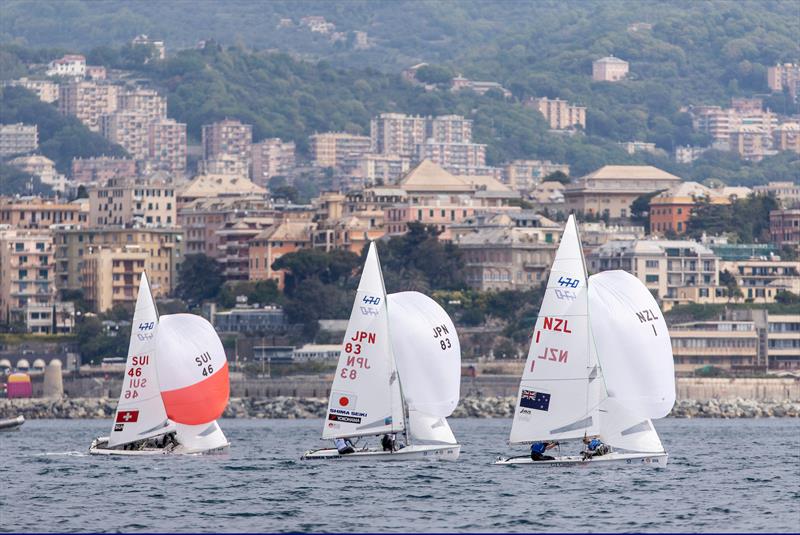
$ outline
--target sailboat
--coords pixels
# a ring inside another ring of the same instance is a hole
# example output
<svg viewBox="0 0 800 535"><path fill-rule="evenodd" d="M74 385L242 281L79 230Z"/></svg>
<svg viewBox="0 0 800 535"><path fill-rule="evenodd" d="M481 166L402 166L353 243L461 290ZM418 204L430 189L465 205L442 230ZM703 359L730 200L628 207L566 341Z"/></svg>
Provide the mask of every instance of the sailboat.
<svg viewBox="0 0 800 535"><path fill-rule="evenodd" d="M387 296L375 244L370 244L332 385L321 439L350 439L355 445L354 453L340 454L335 447L304 452L303 459L335 459L392 461L409 460L457 460L461 449L446 419L456 407L460 393L460 346L454 326L448 315L435 301L418 292L401 292ZM394 449L372 448L359 444L369 436L403 434L404 447Z"/></svg>
<svg viewBox="0 0 800 535"><path fill-rule="evenodd" d="M147 277L144 271L141 276L122 388L110 435L97 438L90 445L90 453L98 455L134 455L192 454L218 452L227 448L229 443L216 421L222 414L229 399L229 374L224 348L213 326L202 317L189 314L158 315Z"/></svg>
<svg viewBox="0 0 800 535"><path fill-rule="evenodd" d="M552 266L519 389L509 441L512 445L546 441L561 442L597 436L611 448L610 452L600 456L570 455L555 455L553 460L533 461L529 454L497 459L496 464L529 464L539 466L601 465L613 463L666 467L668 456L651 420L667 416L675 402L674 366L670 339L665 321L652 294L635 276L623 271L607 271L588 277L575 218L570 215Z"/></svg>

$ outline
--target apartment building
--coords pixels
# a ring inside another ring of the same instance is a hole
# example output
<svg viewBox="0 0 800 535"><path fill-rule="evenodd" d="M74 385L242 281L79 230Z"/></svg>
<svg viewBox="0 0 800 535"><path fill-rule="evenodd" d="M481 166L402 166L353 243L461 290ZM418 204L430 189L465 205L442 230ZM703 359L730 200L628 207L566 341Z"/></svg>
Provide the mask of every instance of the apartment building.
<svg viewBox="0 0 800 535"><path fill-rule="evenodd" d="M99 133L101 126L101 116L110 114L117 110L119 87L114 85L98 83L91 81L74 81L60 85L58 103L60 112L64 115L75 116L91 130Z"/></svg>
<svg viewBox="0 0 800 535"><path fill-rule="evenodd" d="M24 308L29 305L52 305L55 296L53 242L53 234L47 229L30 229L6 228L0 230L0 322L22 321Z"/></svg>
<svg viewBox="0 0 800 535"><path fill-rule="evenodd" d="M529 101L526 106L532 107L541 113L552 129L557 130L570 130L578 127L585 130L586 122L586 107L571 105L566 100L543 98L534 98Z"/></svg>
<svg viewBox="0 0 800 535"><path fill-rule="evenodd" d="M283 288L285 272L281 270L275 270L271 267L277 259L286 254L306 248L311 248L316 224L308 219L300 219L296 220L285 218L257 234L250 242L248 250L249 262L249 280L275 280L280 288Z"/></svg>
<svg viewBox="0 0 800 535"><path fill-rule="evenodd" d="M246 216L224 223L216 232L218 240L218 254L216 258L221 265L224 278L229 281L250 280L250 249L253 239L275 223L275 218L271 216L263 217Z"/></svg>
<svg viewBox="0 0 800 535"><path fill-rule="evenodd" d="M706 366L712 366L730 372L751 372L759 367L763 369L763 365L759 366L759 332L753 320L716 320L683 323L670 326L669 331L672 347L675 370L678 375L689 375Z"/></svg>
<svg viewBox="0 0 800 535"><path fill-rule="evenodd" d="M779 151L791 151L796 153L800 153L800 123L795 122L791 123L784 123L778 126L773 132L772 149Z"/></svg>
<svg viewBox="0 0 800 535"><path fill-rule="evenodd" d="M626 77L629 71L629 63L619 58L612 56L607 56L594 61L592 65L592 79L595 81L603 81L614 82L622 80Z"/></svg>
<svg viewBox="0 0 800 535"><path fill-rule="evenodd" d="M38 148L38 129L37 125L26 125L22 123L14 124L0 124L0 157L5 157L32 152Z"/></svg>
<svg viewBox="0 0 800 535"><path fill-rule="evenodd" d="M568 176L570 172L569 165L554 163L548 160L515 160L505 165L503 169L502 181L512 189L523 192L530 192L540 183L542 179L556 172L560 172Z"/></svg>
<svg viewBox="0 0 800 535"><path fill-rule="evenodd" d="M761 100L743 99L733 99L732 103L736 107L724 108L717 106L695 106L690 109L694 130L706 133L711 136L717 146L742 153L737 144L731 144L732 133L744 127L746 132L752 132L760 128L763 138L761 144L768 148L773 130L778 126L777 115L769 110L763 111L760 106ZM757 107L754 102L759 102Z"/></svg>
<svg viewBox="0 0 800 535"><path fill-rule="evenodd" d="M769 360L769 368L775 370L800 370L800 313L792 314L769 314L767 321L767 344Z"/></svg>
<svg viewBox="0 0 800 535"><path fill-rule="evenodd" d="M353 172L362 178L368 184L394 184L411 169L411 159L396 155L366 154L357 159L357 165Z"/></svg>
<svg viewBox="0 0 800 535"><path fill-rule="evenodd" d="M652 198L649 205L650 219L650 233L662 235L668 231L679 235L684 233L693 208L700 202L707 202L711 204L726 205L732 204L729 198L697 182L682 182Z"/></svg>
<svg viewBox="0 0 800 535"><path fill-rule="evenodd" d="M790 208L800 206L800 183L789 181L774 181L764 185L758 185L753 187L753 191L757 194L762 195L774 195L783 208Z"/></svg>
<svg viewBox="0 0 800 535"><path fill-rule="evenodd" d="M164 171L172 175L182 176L186 173L187 159L187 127L185 123L180 123L172 119L162 118L149 123L147 129L147 152L146 161L143 165L145 172Z"/></svg>
<svg viewBox="0 0 800 535"><path fill-rule="evenodd" d="M7 226L17 229L46 229L53 225L69 224L74 225L85 224L88 216L88 206L78 202L63 202L51 199L45 199L39 196L18 198L6 197L0 197L0 226Z"/></svg>
<svg viewBox="0 0 800 535"><path fill-rule="evenodd" d="M80 55L64 55L63 57L52 61L48 64L48 68L45 75L49 76L76 77L83 78L86 74L86 60L84 56Z"/></svg>
<svg viewBox="0 0 800 535"><path fill-rule="evenodd" d="M97 182L104 183L113 178L120 177L127 177L132 178L136 176L136 163L134 159L100 156L102 157L78 158L73 158L71 166L71 177L73 181L82 184Z"/></svg>
<svg viewBox="0 0 800 535"><path fill-rule="evenodd" d="M209 125L202 125L202 132L203 160L214 160L223 155L232 157L243 163L246 175L249 171L251 156L252 134L252 125L244 124L237 120L226 119Z"/></svg>
<svg viewBox="0 0 800 535"><path fill-rule="evenodd" d="M769 150L771 143L768 142L769 138L769 134L761 127L753 125L754 126L741 126L735 129L730 132L730 150L736 153L742 158L746 160L759 161L765 156L772 153Z"/></svg>
<svg viewBox="0 0 800 535"><path fill-rule="evenodd" d="M800 242L800 208L786 209L774 210L770 212L770 231L772 243L781 246L787 245L797 247Z"/></svg>
<svg viewBox="0 0 800 535"><path fill-rule="evenodd" d="M473 121L458 115L445 115L435 117L430 120L429 138L438 143L472 143L472 131Z"/></svg>
<svg viewBox="0 0 800 535"><path fill-rule="evenodd" d="M111 142L121 145L135 160L145 160L148 155L148 131L150 119L147 114L135 111L117 111L110 114L102 115L100 119L100 133Z"/></svg>
<svg viewBox="0 0 800 535"><path fill-rule="evenodd" d="M148 122L156 121L167 118L167 105L166 98L160 95L156 90L140 87L127 87L121 89L118 94L118 103L117 107L119 111L137 112L146 115Z"/></svg>
<svg viewBox="0 0 800 535"><path fill-rule="evenodd" d="M134 306L138 293L139 279L146 268L147 258L147 252L134 248L99 248L91 248L84 260L81 272L82 286L85 298L96 312L101 313L111 310L116 305Z"/></svg>
<svg viewBox="0 0 800 535"><path fill-rule="evenodd" d="M800 92L800 64L794 63L785 63L769 67L767 71L768 83L769 88L774 92L780 92L787 90L791 97L795 100Z"/></svg>
<svg viewBox="0 0 800 535"><path fill-rule="evenodd" d="M35 334L72 334L75 328L76 322L76 315L75 304L72 302L55 302L51 304L29 303L23 309L21 315L25 323L28 332Z"/></svg>
<svg viewBox="0 0 800 535"><path fill-rule="evenodd" d="M357 159L371 151L371 138L367 136L359 136L342 132L327 132L310 136L310 151L314 165L321 167L344 167L347 158Z"/></svg>
<svg viewBox="0 0 800 535"><path fill-rule="evenodd" d="M57 172L54 161L44 156L36 154L15 157L6 163L28 174L39 178L42 184L49 186L55 191L62 192L66 191L67 186L66 181L66 177Z"/></svg>
<svg viewBox="0 0 800 535"><path fill-rule="evenodd" d="M616 269L622 269L634 275L663 302L663 307L666 311L674 305L692 302L713 302L717 295L716 291L719 284L720 261L713 251L704 245L691 241L669 240L613 240L602 245L587 255L587 269L593 273Z"/></svg>
<svg viewBox="0 0 800 535"><path fill-rule="evenodd" d="M89 187L90 225L132 226L139 225L170 227L176 224L176 199L174 185L157 176L156 178L138 178L133 180L122 178L113 178L104 184Z"/></svg>
<svg viewBox="0 0 800 535"><path fill-rule="evenodd" d="M720 271L727 271L733 275L746 301L757 303L774 303L776 295L779 291L788 291L796 294L800 293L800 261L778 260L771 258L753 258L745 260L720 261Z"/></svg>
<svg viewBox="0 0 800 535"><path fill-rule="evenodd" d="M567 185L564 191L566 210L580 213L598 215L607 214L612 218L627 218L630 214L630 205L635 199L643 194L673 187L682 180L678 177L652 166L609 165L601 168Z"/></svg>
<svg viewBox="0 0 800 535"><path fill-rule="evenodd" d="M398 113L382 113L371 120L371 152L381 154L394 154L404 157L414 158L418 146L423 143L427 137L428 122L426 118L418 116L410 116Z"/></svg>
<svg viewBox="0 0 800 535"><path fill-rule="evenodd" d="M3 83L4 86L13 86L22 87L34 93L42 101L48 103L53 103L57 101L59 97L59 84L48 80L40 80L30 79L26 77L19 78L21 79L8 81Z"/></svg>
<svg viewBox="0 0 800 535"><path fill-rule="evenodd" d="M430 160L446 169L452 168L456 169L465 168L486 167L486 145L473 143L447 143L434 141L433 139L428 139L427 141L419 145L416 154L416 161Z"/></svg>
<svg viewBox="0 0 800 535"><path fill-rule="evenodd" d="M295 167L295 142L286 142L278 138L269 138L256 143L252 144L252 156L251 154L252 168L251 177L254 182L265 187L271 178L275 176L286 175L289 171Z"/></svg>

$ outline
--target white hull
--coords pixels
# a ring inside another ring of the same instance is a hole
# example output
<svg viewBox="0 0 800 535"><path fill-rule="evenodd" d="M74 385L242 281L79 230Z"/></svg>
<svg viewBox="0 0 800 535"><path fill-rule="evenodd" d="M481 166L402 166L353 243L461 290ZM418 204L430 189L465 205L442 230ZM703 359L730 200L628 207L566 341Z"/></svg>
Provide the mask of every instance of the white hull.
<svg viewBox="0 0 800 535"><path fill-rule="evenodd" d="M25 419L21 414L15 418L11 418L0 420L0 431L5 431L18 430L25 421Z"/></svg>
<svg viewBox="0 0 800 535"><path fill-rule="evenodd" d="M90 455L121 456L153 456L176 455L188 455L211 454L223 453L229 449L229 443L217 447L204 449L193 448L189 448L181 444L173 448L144 448L137 450L127 450L107 447L108 441L108 437L99 437L92 442L89 451Z"/></svg>
<svg viewBox="0 0 800 535"><path fill-rule="evenodd" d="M565 456L557 457L553 460L541 461L534 461L528 456L523 456L507 458L499 458L495 461L494 465L534 465L544 467L581 467L615 465L641 465L662 468L666 467L668 459L668 453L651 454L645 453L628 453L612 452L605 455L584 460L581 456Z"/></svg>
<svg viewBox="0 0 800 535"><path fill-rule="evenodd" d="M393 452L388 452L380 450L358 450L353 453L342 455L334 448L306 451L302 456L302 460L334 460L379 461L454 461L458 459L460 452L460 445L454 444L452 445L411 445Z"/></svg>

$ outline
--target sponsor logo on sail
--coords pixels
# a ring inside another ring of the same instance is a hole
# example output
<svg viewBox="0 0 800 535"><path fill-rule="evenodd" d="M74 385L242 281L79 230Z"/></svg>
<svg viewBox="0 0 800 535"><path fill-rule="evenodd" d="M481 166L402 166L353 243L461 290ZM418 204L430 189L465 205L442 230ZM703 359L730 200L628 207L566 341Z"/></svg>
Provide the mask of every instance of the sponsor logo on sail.
<svg viewBox="0 0 800 535"><path fill-rule="evenodd" d="M523 389L521 394L520 403L521 407L544 411L548 411L550 402L551 395L550 394Z"/></svg>
<svg viewBox="0 0 800 535"><path fill-rule="evenodd" d="M116 424L115 423L114 430L115 432L119 432L123 431L124 427L124 424L120 423Z"/></svg>
<svg viewBox="0 0 800 535"><path fill-rule="evenodd" d="M132 423L138 421L139 410L132 410L130 411L118 411L116 416L115 423Z"/></svg>
<svg viewBox="0 0 800 535"><path fill-rule="evenodd" d="M351 423L360 424L362 419L360 417L356 417L337 414L329 413L328 420L346 423Z"/></svg>

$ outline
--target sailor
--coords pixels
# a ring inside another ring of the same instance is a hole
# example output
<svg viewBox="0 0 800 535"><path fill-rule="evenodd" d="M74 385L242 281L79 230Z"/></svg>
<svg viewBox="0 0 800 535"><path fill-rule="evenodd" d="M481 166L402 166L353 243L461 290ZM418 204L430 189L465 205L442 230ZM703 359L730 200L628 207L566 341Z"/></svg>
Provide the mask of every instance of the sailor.
<svg viewBox="0 0 800 535"><path fill-rule="evenodd" d="M383 451L395 451L396 447L396 436L393 432L392 434L386 434L382 436L381 443Z"/></svg>
<svg viewBox="0 0 800 535"><path fill-rule="evenodd" d="M541 461L554 460L554 457L548 455L544 455L545 451L551 449L557 445L557 442L550 441L546 442L540 442L534 442L531 446L531 459L534 461Z"/></svg>
<svg viewBox="0 0 800 535"><path fill-rule="evenodd" d="M355 452L355 448L349 438L335 438L334 441L335 446L339 454L342 455L353 453Z"/></svg>
<svg viewBox="0 0 800 535"><path fill-rule="evenodd" d="M590 438L585 435L583 442L586 448L582 453L584 460L604 455L610 452L610 447L604 444L597 436Z"/></svg>

